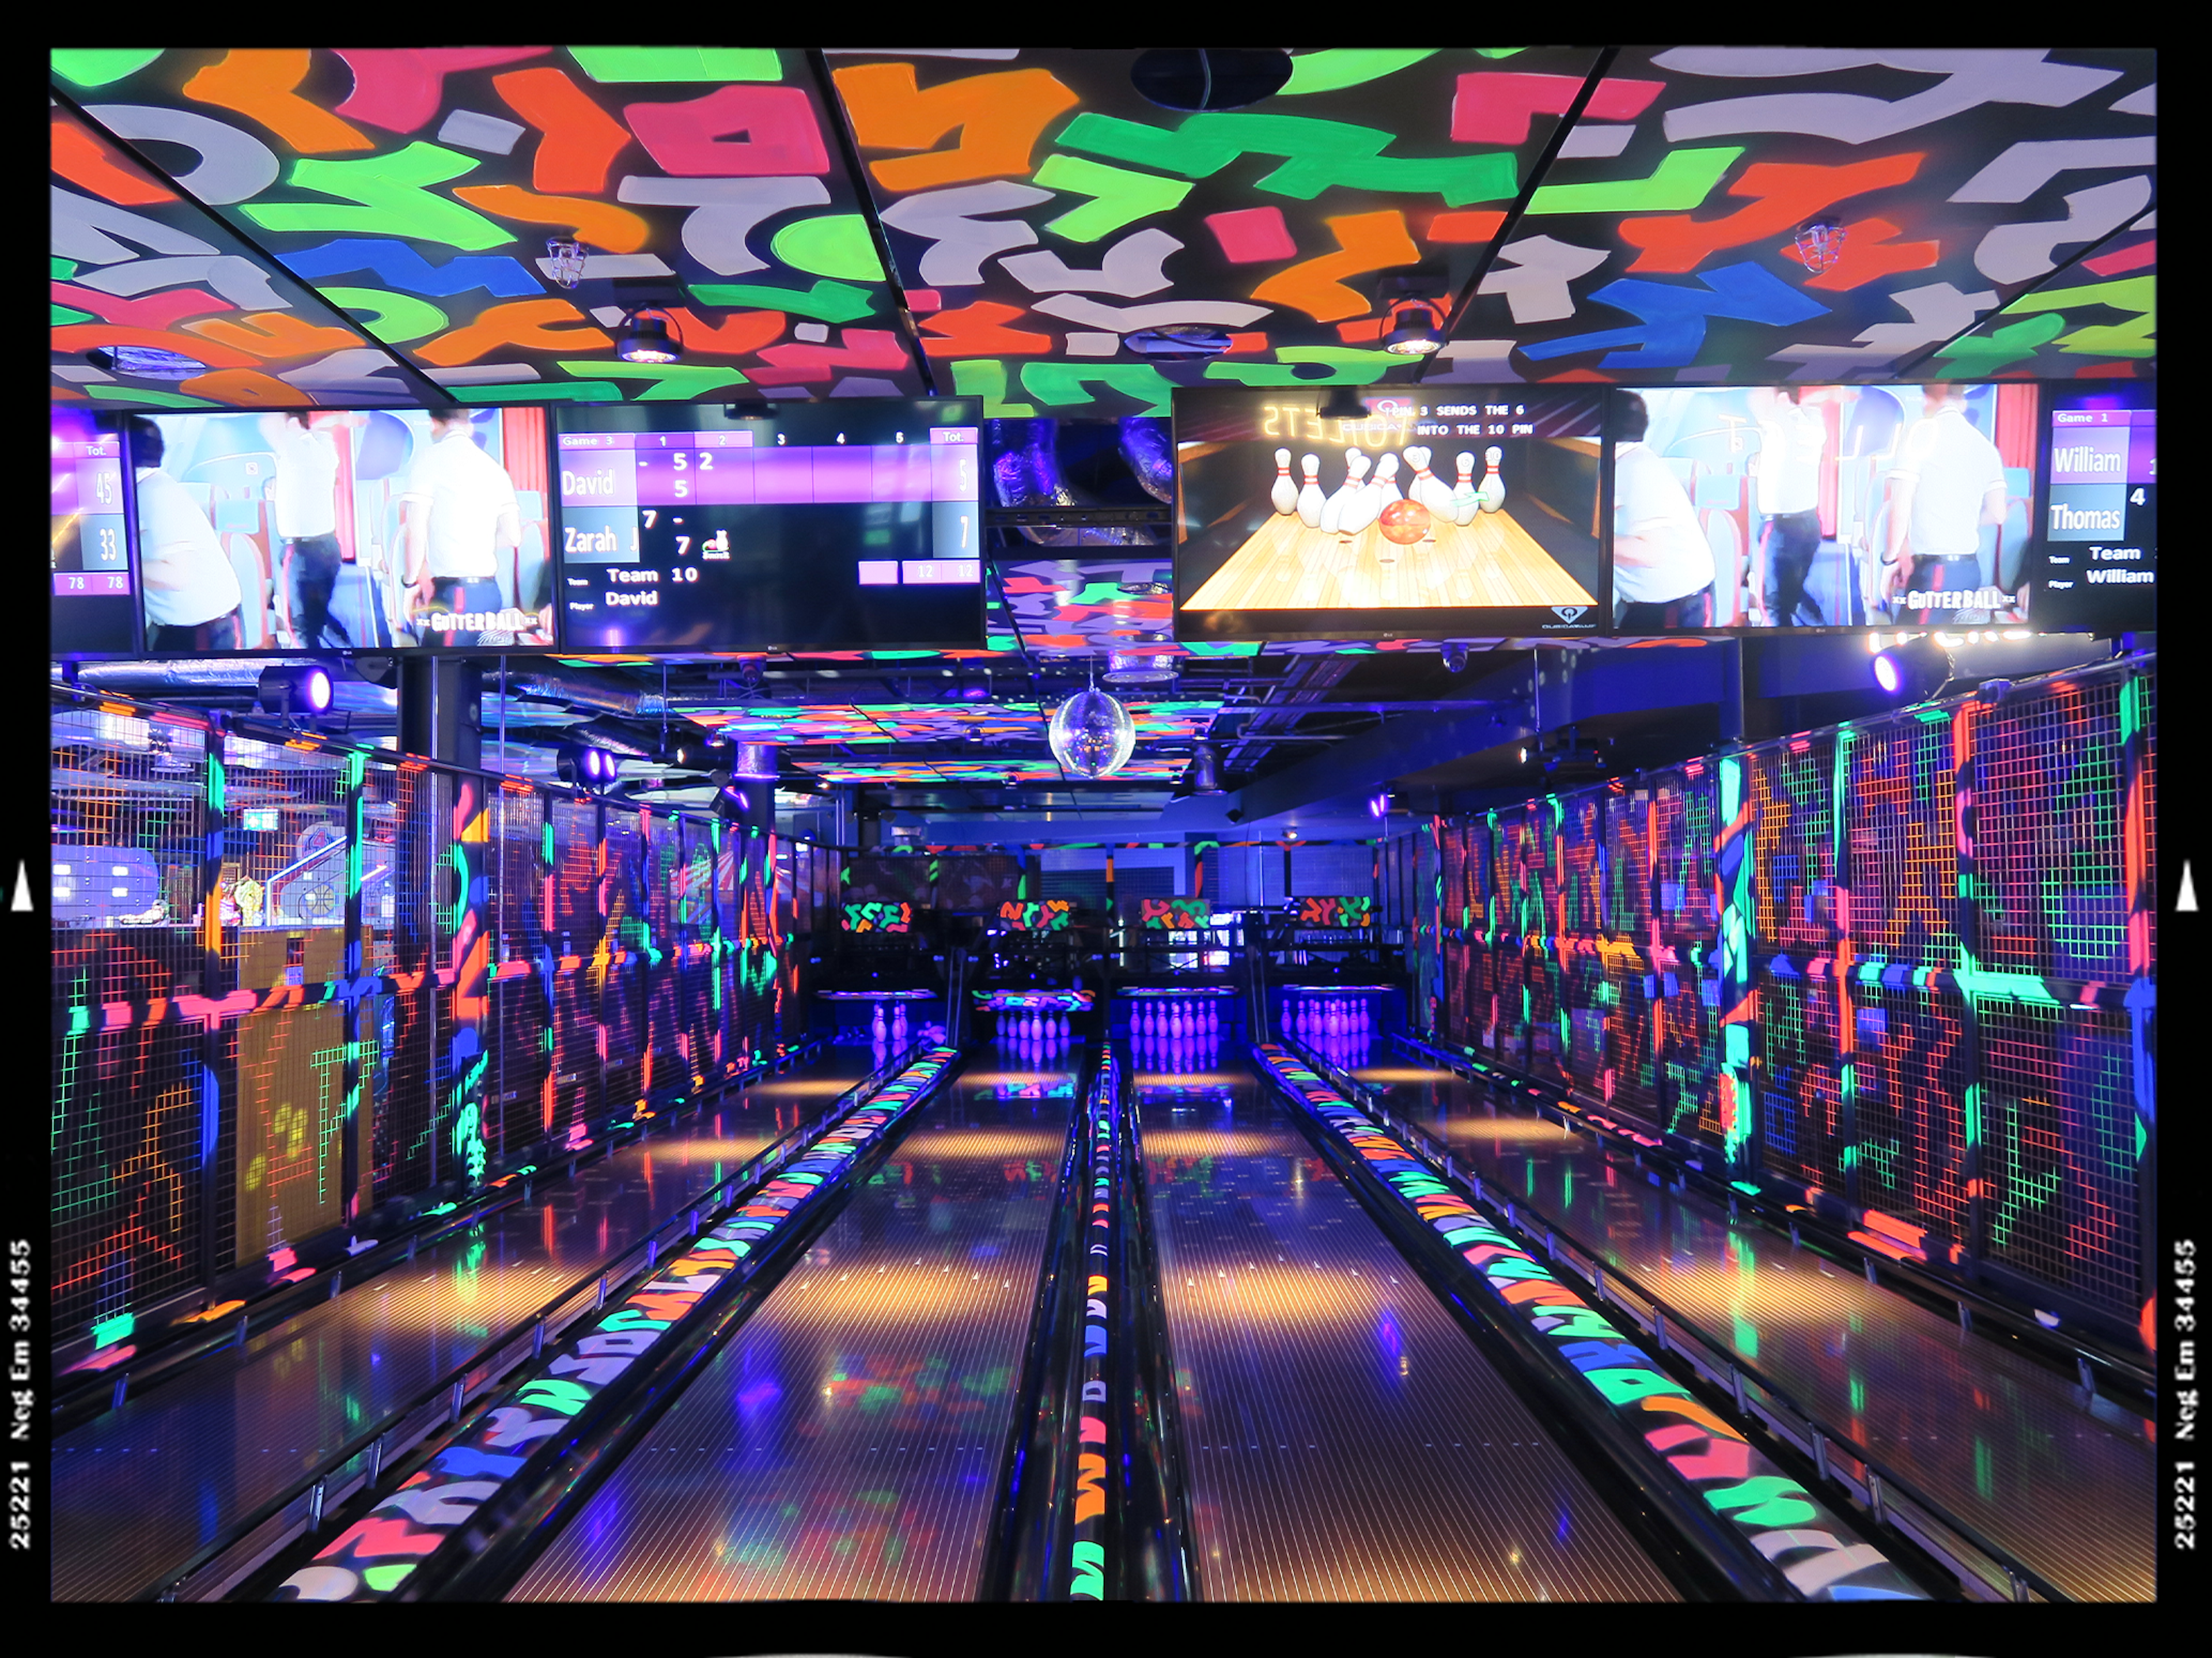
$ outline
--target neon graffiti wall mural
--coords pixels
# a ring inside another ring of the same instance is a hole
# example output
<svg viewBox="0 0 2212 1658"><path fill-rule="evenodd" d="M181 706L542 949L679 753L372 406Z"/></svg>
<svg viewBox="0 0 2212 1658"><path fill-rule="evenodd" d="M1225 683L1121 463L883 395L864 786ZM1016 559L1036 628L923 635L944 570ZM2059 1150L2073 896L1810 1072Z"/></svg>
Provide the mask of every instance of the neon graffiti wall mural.
<svg viewBox="0 0 2212 1658"><path fill-rule="evenodd" d="M2155 1138L2153 835L2154 659L2136 658L2034 683L1992 704L1972 698L1926 705L1463 819L1434 819L1439 1039L1476 1059L1569 1090L1583 1103L1680 1139L1747 1190L1769 1188L1844 1222L1865 1247L1905 1260L1976 1270L2071 1315L2132 1331L2147 1298L2141 1186Z"/></svg>
<svg viewBox="0 0 2212 1658"><path fill-rule="evenodd" d="M51 712L55 865L100 874L102 900L58 903L53 932L56 1318L64 1329L106 1332L111 1351L137 1318L192 1316L219 1283L232 1298L303 1271L301 1251L457 1194L548 1141L568 1151L774 1058L800 1039L796 952L781 928L773 839L744 841L713 820L618 807L305 737L277 744L212 730L203 717L122 701L59 696Z"/></svg>

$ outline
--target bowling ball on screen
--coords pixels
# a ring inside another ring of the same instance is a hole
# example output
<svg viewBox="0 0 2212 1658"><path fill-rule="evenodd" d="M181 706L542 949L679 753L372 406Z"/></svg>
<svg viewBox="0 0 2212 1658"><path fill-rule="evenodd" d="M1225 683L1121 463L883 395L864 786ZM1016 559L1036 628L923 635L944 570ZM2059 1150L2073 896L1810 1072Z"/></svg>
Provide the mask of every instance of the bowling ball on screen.
<svg viewBox="0 0 2212 1658"><path fill-rule="evenodd" d="M1389 503L1383 509L1377 521L1381 532L1388 540L1401 545L1411 544L1420 540L1430 528L1431 516L1428 509L1419 502L1408 499Z"/></svg>

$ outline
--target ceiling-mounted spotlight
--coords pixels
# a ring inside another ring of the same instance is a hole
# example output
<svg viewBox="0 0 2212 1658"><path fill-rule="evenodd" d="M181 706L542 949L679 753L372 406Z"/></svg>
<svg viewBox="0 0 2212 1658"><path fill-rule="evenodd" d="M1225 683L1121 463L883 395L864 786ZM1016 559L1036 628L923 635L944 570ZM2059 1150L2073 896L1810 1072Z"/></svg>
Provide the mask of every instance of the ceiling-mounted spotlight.
<svg viewBox="0 0 2212 1658"><path fill-rule="evenodd" d="M1171 684L1177 677L1177 665L1173 655L1109 652L1106 668L1101 677L1107 683L1119 687Z"/></svg>
<svg viewBox="0 0 2212 1658"><path fill-rule="evenodd" d="M1423 357L1435 354L1444 343L1440 308L1431 301L1415 299L1395 301L1390 307L1382 339L1384 350L1403 356Z"/></svg>
<svg viewBox="0 0 2212 1658"><path fill-rule="evenodd" d="M624 361L651 364L667 364L680 361L684 349L673 333L665 313L652 307L625 313L625 323L617 342L617 355Z"/></svg>
<svg viewBox="0 0 2212 1658"><path fill-rule="evenodd" d="M1390 791L1386 788L1378 791L1370 797L1367 803L1370 816L1379 820L1387 817L1392 807L1392 796Z"/></svg>
<svg viewBox="0 0 2212 1658"><path fill-rule="evenodd" d="M271 666L261 671L256 689L257 705L265 713L278 714L319 714L327 711L332 702L332 682L329 671L319 665L301 666Z"/></svg>
<svg viewBox="0 0 2212 1658"><path fill-rule="evenodd" d="M210 373L210 364L164 349L138 345L118 345L86 351L86 361L96 369L131 378L167 381L183 381Z"/></svg>
<svg viewBox="0 0 2212 1658"><path fill-rule="evenodd" d="M586 258L580 240L555 237L546 242L547 258L543 266L551 281L564 289L573 289L578 286L585 274Z"/></svg>
<svg viewBox="0 0 2212 1658"><path fill-rule="evenodd" d="M608 750L572 741L562 744L556 751L556 770L562 781L588 792L600 791L615 781L619 768L618 757Z"/></svg>
<svg viewBox="0 0 2212 1658"><path fill-rule="evenodd" d="M1454 675L1463 673L1468 665L1469 655L1467 647L1462 643L1456 641L1443 641L1440 652L1442 665L1447 673Z"/></svg>
<svg viewBox="0 0 2212 1658"><path fill-rule="evenodd" d="M748 696L758 694L763 689L764 680L764 664L762 659L750 658L738 661L727 677L727 683L738 695Z"/></svg>
<svg viewBox="0 0 2212 1658"><path fill-rule="evenodd" d="M1872 660L1872 672L1876 685L1887 695L1904 704L1925 701L1933 696L1954 674L1952 655L1931 636L1924 635L1878 653Z"/></svg>

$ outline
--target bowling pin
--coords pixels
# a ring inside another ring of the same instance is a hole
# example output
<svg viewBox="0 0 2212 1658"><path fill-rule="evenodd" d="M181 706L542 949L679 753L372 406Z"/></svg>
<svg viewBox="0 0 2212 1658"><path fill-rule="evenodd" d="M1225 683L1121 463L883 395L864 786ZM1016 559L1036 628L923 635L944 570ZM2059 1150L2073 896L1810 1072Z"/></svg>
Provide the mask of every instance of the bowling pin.
<svg viewBox="0 0 2212 1658"><path fill-rule="evenodd" d="M1339 517L1339 531L1346 537L1359 534L1376 521L1383 507L1395 496L1395 486L1388 495L1382 486L1386 465L1391 473L1395 471L1396 456L1386 455L1376 463L1374 471L1356 495L1347 502Z"/></svg>
<svg viewBox="0 0 2212 1658"><path fill-rule="evenodd" d="M1503 452L1500 447L1494 446L1486 448L1485 456L1487 470L1479 491L1482 510L1495 513L1500 509L1505 495L1505 488L1498 471Z"/></svg>
<svg viewBox="0 0 2212 1658"><path fill-rule="evenodd" d="M1452 491L1430 471L1431 451L1425 446L1407 447L1404 452L1407 462L1416 469L1413 480L1407 487L1407 496L1425 507L1435 519L1449 519L1453 512Z"/></svg>
<svg viewBox="0 0 2212 1658"><path fill-rule="evenodd" d="M1301 465L1304 480L1296 499L1296 512L1307 528L1320 528L1327 498L1318 484L1319 456L1310 453L1303 457Z"/></svg>
<svg viewBox="0 0 2212 1658"><path fill-rule="evenodd" d="M1275 452L1278 477L1271 490L1270 498L1275 512L1279 514L1289 515L1297 508L1298 490L1290 477L1291 452L1286 449L1279 448Z"/></svg>
<svg viewBox="0 0 2212 1658"><path fill-rule="evenodd" d="M880 1044L887 1041L888 1035L883 1005L879 1001L872 1005L872 1016L871 1023L872 1039L874 1043Z"/></svg>
<svg viewBox="0 0 2212 1658"><path fill-rule="evenodd" d="M902 1047L909 1041L906 1008L903 1003L895 1005L891 1034L893 1043Z"/></svg>
<svg viewBox="0 0 2212 1658"><path fill-rule="evenodd" d="M1381 493L1376 512L1379 517L1381 507L1404 498L1396 483L1401 466L1400 457L1395 453L1385 453L1377 462L1372 486Z"/></svg>
<svg viewBox="0 0 2212 1658"><path fill-rule="evenodd" d="M1342 529L1341 518L1349 503L1358 495L1370 465L1359 448L1349 447L1346 452L1347 475L1346 482L1330 495L1324 504L1320 528L1326 532L1335 532Z"/></svg>
<svg viewBox="0 0 2212 1658"><path fill-rule="evenodd" d="M1455 525L1465 525L1472 521L1480 507L1480 495L1473 478L1474 456L1462 451L1457 457L1458 481L1450 491L1451 516Z"/></svg>

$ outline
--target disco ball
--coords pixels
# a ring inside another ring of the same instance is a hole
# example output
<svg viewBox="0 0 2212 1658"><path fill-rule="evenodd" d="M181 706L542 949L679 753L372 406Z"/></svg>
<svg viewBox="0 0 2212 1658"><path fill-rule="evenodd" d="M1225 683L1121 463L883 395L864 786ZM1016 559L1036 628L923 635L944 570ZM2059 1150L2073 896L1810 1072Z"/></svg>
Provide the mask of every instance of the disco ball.
<svg viewBox="0 0 2212 1658"><path fill-rule="evenodd" d="M1100 778L1113 774L1127 763L1134 748L1135 727L1127 710L1113 695L1089 688L1071 696L1054 713L1048 732L1051 750L1066 770L1085 778Z"/></svg>

